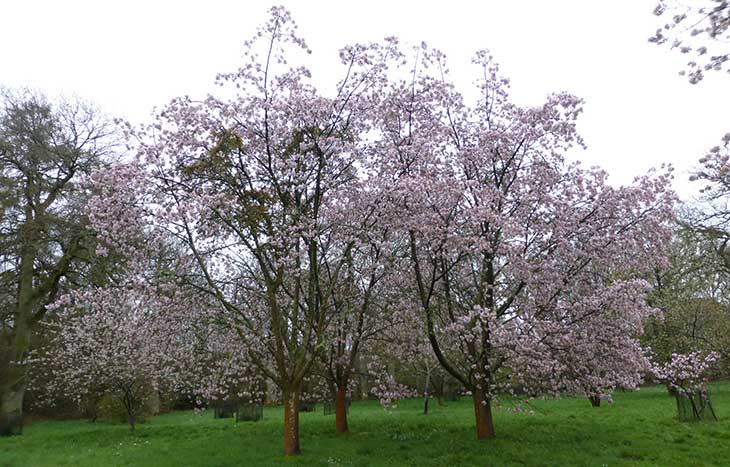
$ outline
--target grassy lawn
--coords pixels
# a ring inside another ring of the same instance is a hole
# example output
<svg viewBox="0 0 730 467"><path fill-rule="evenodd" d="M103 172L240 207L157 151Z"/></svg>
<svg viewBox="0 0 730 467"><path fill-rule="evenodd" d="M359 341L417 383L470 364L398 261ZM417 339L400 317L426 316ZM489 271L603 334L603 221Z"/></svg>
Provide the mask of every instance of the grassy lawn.
<svg viewBox="0 0 730 467"><path fill-rule="evenodd" d="M374 401L354 402L350 411L350 434L338 436L334 431L334 416L323 416L321 404L316 412L301 414L301 442L303 454L291 460L282 456L282 408L266 408L263 422L235 424L231 419L215 420L211 413L177 412L156 417L139 427L136 434L130 434L126 425L83 421L38 421L27 427L22 437L0 438L0 467L87 466L262 466L270 465L387 466L517 466L603 466L630 465L693 466L730 465L730 383L711 386L713 402L720 421L716 423L677 423L675 401L661 387L645 388L637 392L615 394L615 404L593 409L586 399L567 398L534 402L534 415L499 409L495 413L496 439L481 443L474 440L472 401L467 398L441 406L431 403L432 413L427 416L420 415L421 403L415 400L401 402L394 412L386 413Z"/></svg>

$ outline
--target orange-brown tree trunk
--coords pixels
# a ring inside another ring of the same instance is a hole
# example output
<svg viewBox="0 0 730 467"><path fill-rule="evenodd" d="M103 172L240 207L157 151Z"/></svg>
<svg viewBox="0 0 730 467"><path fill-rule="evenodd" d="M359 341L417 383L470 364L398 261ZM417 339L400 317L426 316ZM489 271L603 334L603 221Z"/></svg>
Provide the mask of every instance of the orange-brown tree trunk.
<svg viewBox="0 0 730 467"><path fill-rule="evenodd" d="M474 390L473 394L477 439L482 440L493 438L495 434L491 409L491 405L490 401L486 399L483 390Z"/></svg>
<svg viewBox="0 0 730 467"><path fill-rule="evenodd" d="M344 433L348 431L347 414L347 409L346 392L344 388L338 388L336 392L335 404L336 426L336 431L339 433Z"/></svg>
<svg viewBox="0 0 730 467"><path fill-rule="evenodd" d="M284 395L284 454L287 456L292 456L300 454L299 427L299 391L297 390Z"/></svg>

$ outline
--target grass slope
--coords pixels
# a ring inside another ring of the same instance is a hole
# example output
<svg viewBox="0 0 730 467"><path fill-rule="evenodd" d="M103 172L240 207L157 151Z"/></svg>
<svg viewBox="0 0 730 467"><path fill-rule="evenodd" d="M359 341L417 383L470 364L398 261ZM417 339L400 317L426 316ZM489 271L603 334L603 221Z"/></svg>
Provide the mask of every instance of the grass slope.
<svg viewBox="0 0 730 467"><path fill-rule="evenodd" d="M159 416L140 426L133 436L123 424L77 421L40 421L28 426L21 437L0 438L0 467L91 466L265 466L269 465L372 466L566 466L570 465L591 466L716 466L730 465L730 383L711 386L713 402L720 421L716 423L677 423L675 401L660 387L646 388L636 392L615 394L615 404L593 409L586 399L567 398L534 402L535 415L499 409L495 414L496 438L483 444L474 440L472 400L466 398L440 407L432 402L432 414L423 417L419 400L403 401L393 413L386 413L373 401L353 402L349 418L351 433L343 435L334 434L334 416L323 416L320 404L316 413L301 413L301 439L303 455L290 459L282 456L282 408L267 408L262 422L236 424L230 420L214 420L210 411L198 416L191 412L180 412Z"/></svg>

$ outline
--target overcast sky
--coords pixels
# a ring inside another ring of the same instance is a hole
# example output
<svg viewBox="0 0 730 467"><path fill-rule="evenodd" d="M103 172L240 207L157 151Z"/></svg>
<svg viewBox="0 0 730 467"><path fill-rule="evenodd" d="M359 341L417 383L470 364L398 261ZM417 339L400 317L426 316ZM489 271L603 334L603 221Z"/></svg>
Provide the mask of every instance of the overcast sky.
<svg viewBox="0 0 730 467"><path fill-rule="evenodd" d="M213 80L216 73L235 70L242 54L242 42L250 37L272 4L284 4L292 13L313 52L311 67L315 79L324 86L332 82L339 48L347 43L378 40L391 34L413 44L423 40L447 53L456 81L468 87L476 76L469 60L476 49L489 48L512 83L512 97L518 104L539 105L549 92L568 91L586 100L579 128L589 148L571 155L587 165L600 165L609 172L612 183L627 183L648 169L667 161L676 167L675 189L686 199L692 197L698 188L687 180L689 172L709 147L717 144L730 127L726 117L730 102L730 77L711 75L695 87L677 74L686 58L647 42L648 38L661 23L652 13L656 0L587 0L377 1L200 1L73 1L5 0L0 2L0 85L34 87L51 95L74 94L96 103L104 112L136 122L146 121L154 106L162 106L172 97L185 94L198 97L214 91Z"/></svg>

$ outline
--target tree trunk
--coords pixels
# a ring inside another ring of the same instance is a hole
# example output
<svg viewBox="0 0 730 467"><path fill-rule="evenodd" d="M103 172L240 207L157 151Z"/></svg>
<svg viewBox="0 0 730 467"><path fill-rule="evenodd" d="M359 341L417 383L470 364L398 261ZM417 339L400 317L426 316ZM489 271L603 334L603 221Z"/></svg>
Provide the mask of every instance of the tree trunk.
<svg viewBox="0 0 730 467"><path fill-rule="evenodd" d="M430 375L430 371L428 371L426 375L425 383L424 388L424 409L423 414L428 416L429 395Z"/></svg>
<svg viewBox="0 0 730 467"><path fill-rule="evenodd" d="M346 391L345 391L344 387L337 389L336 394L335 404L336 426L336 431L339 433L343 433L348 432L347 411Z"/></svg>
<svg viewBox="0 0 730 467"><path fill-rule="evenodd" d="M0 382L0 436L20 435L22 431L23 407L23 400L27 384L27 366L23 361L26 357L30 342L30 332L26 322L22 321L18 318L14 332L11 338L12 349L6 360L1 363L0 373L4 371L6 380Z"/></svg>
<svg viewBox="0 0 730 467"><path fill-rule="evenodd" d="M22 432L22 411L23 399L25 388L25 383L10 385L0 387L0 436L20 435Z"/></svg>
<svg viewBox="0 0 730 467"><path fill-rule="evenodd" d="M130 432L134 433L135 431L135 422L136 422L134 413L130 413L128 417L128 419L130 427Z"/></svg>
<svg viewBox="0 0 730 467"><path fill-rule="evenodd" d="M592 395L588 397L591 403L592 407L600 407L601 401L601 400L600 396L596 395Z"/></svg>
<svg viewBox="0 0 730 467"><path fill-rule="evenodd" d="M0 368L0 372L5 369L6 381L0 382L0 436L18 435L22 433L22 405L27 383L27 365L25 361L30 350L31 330L31 319L37 302L33 287L35 254L33 233L26 222L21 228L22 239L21 257L19 266L18 299L15 312L13 327L9 340L10 346L7 360L0 362L4 368ZM30 208L26 206L26 215L27 219L33 218Z"/></svg>
<svg viewBox="0 0 730 467"><path fill-rule="evenodd" d="M284 453L287 457L301 454L299 436L299 390L297 389L284 394Z"/></svg>
<svg viewBox="0 0 730 467"><path fill-rule="evenodd" d="M486 398L483 390L478 389L473 391L474 408L475 412L477 439L482 440L493 438L495 434L491 409L491 403Z"/></svg>
<svg viewBox="0 0 730 467"><path fill-rule="evenodd" d="M130 428L130 432L134 433L135 429L135 408L136 410L135 403L131 388L127 388L123 397L122 402L127 412L128 421Z"/></svg>

